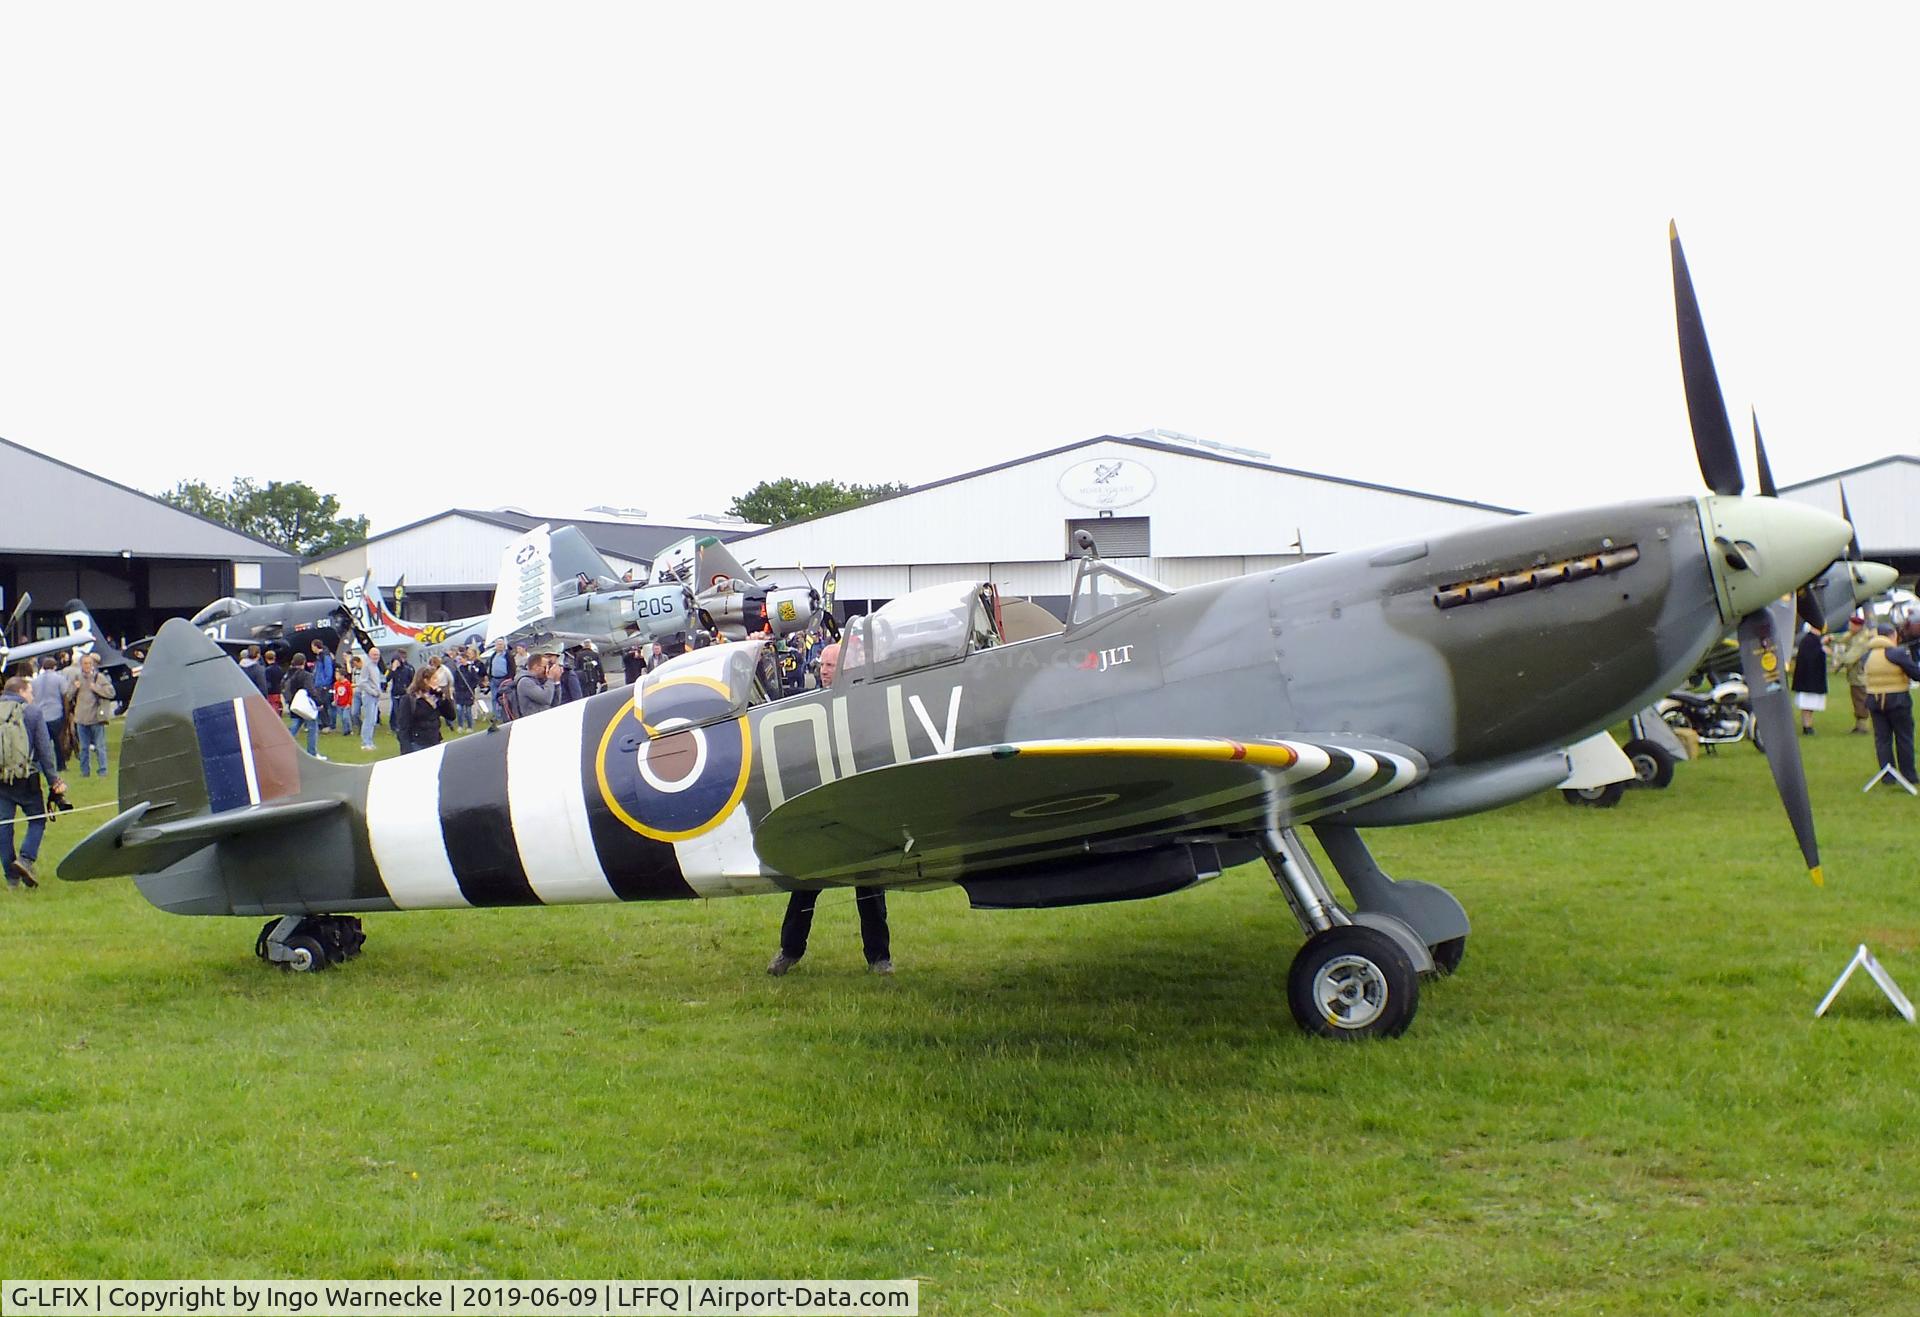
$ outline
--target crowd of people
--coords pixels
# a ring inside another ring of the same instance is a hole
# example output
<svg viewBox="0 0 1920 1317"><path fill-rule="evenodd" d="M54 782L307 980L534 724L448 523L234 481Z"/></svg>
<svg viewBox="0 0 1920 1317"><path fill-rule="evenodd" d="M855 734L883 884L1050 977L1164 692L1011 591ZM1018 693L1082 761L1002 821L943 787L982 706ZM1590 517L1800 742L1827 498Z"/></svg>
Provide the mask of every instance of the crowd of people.
<svg viewBox="0 0 1920 1317"><path fill-rule="evenodd" d="M403 754L441 743L446 735L493 729L517 716L592 696L605 687L604 673L596 653L588 646L566 655L557 651L530 654L527 646L498 643L488 655L475 645L426 658L417 666L402 652L384 656L377 647L358 654L344 644L338 654L314 638L308 654L284 654L273 648L249 647L239 655L239 667L317 759L321 735L359 736L362 750L374 750L376 729L384 722Z"/></svg>
<svg viewBox="0 0 1920 1317"><path fill-rule="evenodd" d="M1801 712L1803 734L1812 734L1814 713L1824 708L1829 670L1845 675L1854 719L1853 735L1873 735L1877 761L1882 771L1892 770L1907 784L1920 785L1915 775L1914 724L1911 684L1920 680L1920 610L1912 609L1892 620L1875 624L1864 611L1853 613L1842 636L1829 637L1817 628L1805 628L1798 644L1790 684Z"/></svg>

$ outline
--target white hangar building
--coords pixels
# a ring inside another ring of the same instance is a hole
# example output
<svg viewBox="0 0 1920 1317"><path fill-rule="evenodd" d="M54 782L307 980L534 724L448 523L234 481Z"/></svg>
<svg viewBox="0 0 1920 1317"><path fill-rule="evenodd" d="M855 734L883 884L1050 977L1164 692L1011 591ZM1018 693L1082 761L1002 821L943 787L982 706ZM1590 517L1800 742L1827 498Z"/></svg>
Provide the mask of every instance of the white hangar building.
<svg viewBox="0 0 1920 1317"><path fill-rule="evenodd" d="M484 613L490 610L504 547L538 524L575 525L619 574L630 570L643 579L659 550L691 534L713 534L726 541L755 525L723 518L693 517L685 524L650 523L641 511L601 506L577 514L543 517L504 507L487 510L455 508L376 535L362 542L307 560L305 573L337 582L357 580L370 572L391 607L393 586L404 578L406 593L403 615L413 620L432 621ZM316 595L326 592L315 582Z"/></svg>
<svg viewBox="0 0 1920 1317"><path fill-rule="evenodd" d="M845 613L859 613L915 588L961 580L991 580L1009 597L1027 597L1064 617L1077 529L1090 531L1102 556L1174 587L1191 586L1399 537L1417 538L1515 514L1517 510L1276 466L1261 455L1156 431L1145 434L1095 438L937 481L849 509L738 536L728 546L743 560L779 580L782 568L804 567L817 585L828 566L837 567L837 599Z"/></svg>
<svg viewBox="0 0 1920 1317"><path fill-rule="evenodd" d="M1865 559L1893 565L1905 578L1920 574L1920 456L1892 455L1867 464L1779 488L1779 496L1809 504L1840 516L1842 509L1842 489Z"/></svg>

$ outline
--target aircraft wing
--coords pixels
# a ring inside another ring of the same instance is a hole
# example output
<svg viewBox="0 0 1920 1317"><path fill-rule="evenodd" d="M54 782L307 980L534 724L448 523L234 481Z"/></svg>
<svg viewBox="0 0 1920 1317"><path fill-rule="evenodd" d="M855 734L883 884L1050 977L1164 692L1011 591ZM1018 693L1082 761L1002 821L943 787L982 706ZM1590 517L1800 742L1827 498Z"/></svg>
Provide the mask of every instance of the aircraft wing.
<svg viewBox="0 0 1920 1317"><path fill-rule="evenodd" d="M8 665L71 649L77 654L84 653L95 641L95 637L88 631L71 632L50 639L35 641L11 648L0 647L0 660Z"/></svg>
<svg viewBox="0 0 1920 1317"><path fill-rule="evenodd" d="M542 523L511 542L503 549L493 608L487 622L486 641L489 646L496 640L553 616L554 596L550 567L551 553L550 525Z"/></svg>
<svg viewBox="0 0 1920 1317"><path fill-rule="evenodd" d="M1239 742L1224 739L1102 738L1036 741L978 747L866 771L809 790L777 806L754 829L754 847L764 863L789 877L817 880L879 874L948 878L967 871L1135 844L1145 837L1202 835L1274 824L1290 826L1407 788L1425 776L1426 761L1411 748L1370 741L1366 749L1305 740Z"/></svg>

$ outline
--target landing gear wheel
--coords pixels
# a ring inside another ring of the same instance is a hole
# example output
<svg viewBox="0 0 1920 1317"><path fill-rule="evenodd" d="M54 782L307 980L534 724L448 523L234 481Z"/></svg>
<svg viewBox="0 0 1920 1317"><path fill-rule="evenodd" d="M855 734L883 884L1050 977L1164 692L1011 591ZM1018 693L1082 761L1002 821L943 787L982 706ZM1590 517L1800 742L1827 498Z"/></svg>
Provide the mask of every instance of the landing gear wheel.
<svg viewBox="0 0 1920 1317"><path fill-rule="evenodd" d="M1398 1036L1411 1024L1418 1007L1418 976L1405 952L1389 935L1363 925L1346 925L1315 933L1296 955L1288 974L1288 1001L1296 1022L1310 1035L1346 1041Z"/></svg>
<svg viewBox="0 0 1920 1317"><path fill-rule="evenodd" d="M1457 971L1463 959L1467 938L1463 936L1443 941L1429 948L1437 970L1442 975L1450 975Z"/></svg>
<svg viewBox="0 0 1920 1317"><path fill-rule="evenodd" d="M325 970L330 963L318 940L303 934L298 934L286 939L284 945L289 957L282 963L287 970L296 973L313 973Z"/></svg>
<svg viewBox="0 0 1920 1317"><path fill-rule="evenodd" d="M1611 808L1619 802L1625 792L1625 782L1614 782L1597 787L1578 789L1563 789L1562 795L1569 804L1591 806L1597 808Z"/></svg>
<svg viewBox="0 0 1920 1317"><path fill-rule="evenodd" d="M1674 770L1674 759L1666 750L1648 739L1632 739L1622 748L1633 765L1639 785L1663 790L1671 784Z"/></svg>

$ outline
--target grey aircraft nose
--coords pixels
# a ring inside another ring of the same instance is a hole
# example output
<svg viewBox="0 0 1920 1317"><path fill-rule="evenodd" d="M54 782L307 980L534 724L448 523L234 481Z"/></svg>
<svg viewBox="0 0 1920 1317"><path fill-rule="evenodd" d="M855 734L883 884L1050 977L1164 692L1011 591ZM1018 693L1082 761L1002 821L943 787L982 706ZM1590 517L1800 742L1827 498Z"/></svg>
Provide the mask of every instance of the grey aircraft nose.
<svg viewBox="0 0 1920 1317"><path fill-rule="evenodd" d="M1702 524L1722 616L1729 623L1761 609L1813 579L1848 548L1852 531L1846 520L1807 505L1779 498L1714 495L1701 498Z"/></svg>

